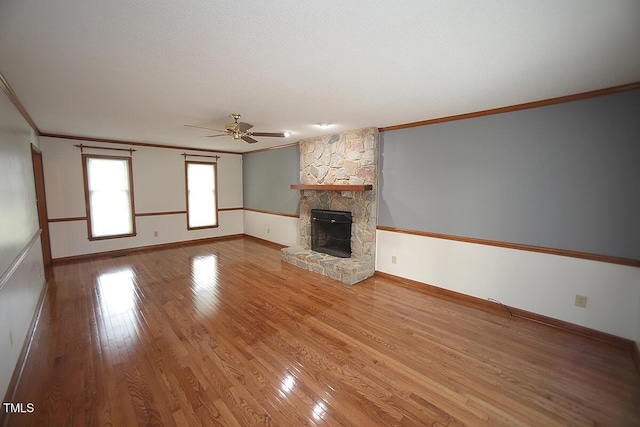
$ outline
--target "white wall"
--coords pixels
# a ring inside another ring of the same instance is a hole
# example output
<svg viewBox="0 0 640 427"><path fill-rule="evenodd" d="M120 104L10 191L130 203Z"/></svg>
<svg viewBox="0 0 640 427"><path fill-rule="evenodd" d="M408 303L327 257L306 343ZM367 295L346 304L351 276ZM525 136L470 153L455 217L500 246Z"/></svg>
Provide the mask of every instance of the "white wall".
<svg viewBox="0 0 640 427"><path fill-rule="evenodd" d="M42 254L40 241L37 235L39 229L30 145L39 145L31 128L4 93L0 90L0 297L0 395L4 397L29 330L44 283ZM33 245L28 245L35 237L37 239ZM26 251L23 257L19 256Z"/></svg>
<svg viewBox="0 0 640 427"><path fill-rule="evenodd" d="M280 215L244 210L244 233L248 235L287 246L292 246L298 244L299 230L299 218Z"/></svg>
<svg viewBox="0 0 640 427"><path fill-rule="evenodd" d="M235 210L219 212L219 228L187 231L186 214L171 214L136 217L137 236L133 237L91 241L87 237L87 220L50 222L52 253L53 259L114 250L185 241L243 233L242 192L242 156L238 154L220 154L218 161L218 198L219 208L239 208ZM136 150L133 154L134 203L136 214L186 211L184 158L181 153L204 154L194 150L131 146ZM78 141L47 137L41 139L49 219L77 218L86 216L83 184L81 154L77 147ZM84 142L85 145L120 148L130 147L119 144ZM118 155L122 152L104 150L86 150L86 153Z"/></svg>
<svg viewBox="0 0 640 427"><path fill-rule="evenodd" d="M507 305L640 342L639 332L640 268L539 253L377 230L377 249L376 270L484 299L493 298ZM587 295L588 303L586 310L574 305L575 294ZM392 256L396 257L396 264L391 264Z"/></svg>

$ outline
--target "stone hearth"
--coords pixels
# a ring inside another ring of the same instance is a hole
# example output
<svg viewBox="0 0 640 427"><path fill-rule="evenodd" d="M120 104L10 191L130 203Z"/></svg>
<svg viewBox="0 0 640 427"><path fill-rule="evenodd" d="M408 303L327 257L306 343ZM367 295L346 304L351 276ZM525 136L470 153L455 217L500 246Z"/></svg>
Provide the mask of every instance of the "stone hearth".
<svg viewBox="0 0 640 427"><path fill-rule="evenodd" d="M300 238L299 245L282 249L282 260L351 285L370 277L374 274L375 242L377 215L378 133L376 128L366 128L359 130L329 135L300 141L300 184L315 185L373 185L373 190L363 191L301 190L300 199ZM310 215L311 209L326 209L352 212L353 218L351 244L352 254L351 258L339 258L310 250L311 234Z"/></svg>
<svg viewBox="0 0 640 427"><path fill-rule="evenodd" d="M303 246L293 246L282 249L281 256L282 260L297 266L332 278L348 285L352 285L361 281L373 275L373 261L369 258L341 258L326 254L313 251Z"/></svg>

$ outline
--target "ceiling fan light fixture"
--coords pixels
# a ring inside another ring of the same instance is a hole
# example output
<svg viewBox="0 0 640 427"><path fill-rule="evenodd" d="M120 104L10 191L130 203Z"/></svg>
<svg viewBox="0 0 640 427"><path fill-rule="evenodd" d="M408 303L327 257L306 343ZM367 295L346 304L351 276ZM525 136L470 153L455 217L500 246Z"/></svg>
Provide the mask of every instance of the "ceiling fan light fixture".
<svg viewBox="0 0 640 427"><path fill-rule="evenodd" d="M242 140L248 143L253 144L259 142L252 137L274 137L279 138L291 136L291 132L258 132L250 131L253 127L253 125L248 123L238 121L242 116L238 113L233 113L229 116L234 119L234 122L225 124L225 129L224 131L211 128L191 125L185 125L183 126L212 130L220 133L216 135L208 135L205 137L229 136L236 140Z"/></svg>
<svg viewBox="0 0 640 427"><path fill-rule="evenodd" d="M284 133L284 137L288 137L291 136L292 133L288 131L285 131Z"/></svg>

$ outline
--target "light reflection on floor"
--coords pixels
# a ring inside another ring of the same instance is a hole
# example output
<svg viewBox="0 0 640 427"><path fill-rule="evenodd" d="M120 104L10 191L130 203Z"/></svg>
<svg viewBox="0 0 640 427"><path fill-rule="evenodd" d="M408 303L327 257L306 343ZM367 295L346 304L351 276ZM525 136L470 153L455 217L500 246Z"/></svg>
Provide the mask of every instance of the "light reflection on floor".
<svg viewBox="0 0 640 427"><path fill-rule="evenodd" d="M327 406L326 405L323 401L318 401L320 402L317 402L312 411L313 418L317 421L318 421L324 418L326 414L327 410Z"/></svg>
<svg viewBox="0 0 640 427"><path fill-rule="evenodd" d="M191 261L191 274L192 288L194 299L194 303L197 310L204 315L210 315L215 312L218 301L218 287L219 283L218 276L218 261L215 254L211 254L194 257Z"/></svg>
<svg viewBox="0 0 640 427"><path fill-rule="evenodd" d="M295 384L295 380L293 376L291 375L287 375L284 379L281 384L280 392L283 397L288 397L286 396L289 392L293 391Z"/></svg>
<svg viewBox="0 0 640 427"><path fill-rule="evenodd" d="M125 267L119 270L107 272L102 274L98 277L98 286L102 308L111 315L123 313L127 312L135 307L134 276L133 270L129 267Z"/></svg>
<svg viewBox="0 0 640 427"><path fill-rule="evenodd" d="M136 291L136 279L134 270L130 267L122 267L116 270L111 270L99 275L97 279L97 296L101 314L98 319L101 345L104 354L115 359L121 359L121 352L128 347L139 343L140 315L138 308L138 297Z"/></svg>

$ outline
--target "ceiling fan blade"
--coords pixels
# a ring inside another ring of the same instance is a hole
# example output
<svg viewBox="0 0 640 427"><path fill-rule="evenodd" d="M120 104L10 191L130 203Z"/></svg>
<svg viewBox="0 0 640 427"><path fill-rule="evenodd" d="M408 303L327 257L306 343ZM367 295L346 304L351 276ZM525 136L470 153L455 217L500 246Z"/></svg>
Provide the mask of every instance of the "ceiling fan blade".
<svg viewBox="0 0 640 427"><path fill-rule="evenodd" d="M245 132L249 129L253 127L253 125L247 123L241 122L237 124L236 130L243 132Z"/></svg>
<svg viewBox="0 0 640 427"><path fill-rule="evenodd" d="M212 130L219 132L225 132L217 129L216 129L204 127L191 125L184 125L185 127L189 127L201 129Z"/></svg>
<svg viewBox="0 0 640 427"><path fill-rule="evenodd" d="M285 134L281 132L271 133L273 132L253 132L249 133L253 136L264 137L285 137Z"/></svg>
<svg viewBox="0 0 640 427"><path fill-rule="evenodd" d="M248 136L243 136L242 139L248 143L257 143L258 141Z"/></svg>
<svg viewBox="0 0 640 427"><path fill-rule="evenodd" d="M221 133L223 134L213 135L207 135L200 137L203 138L210 138L215 137L226 136L226 133Z"/></svg>

